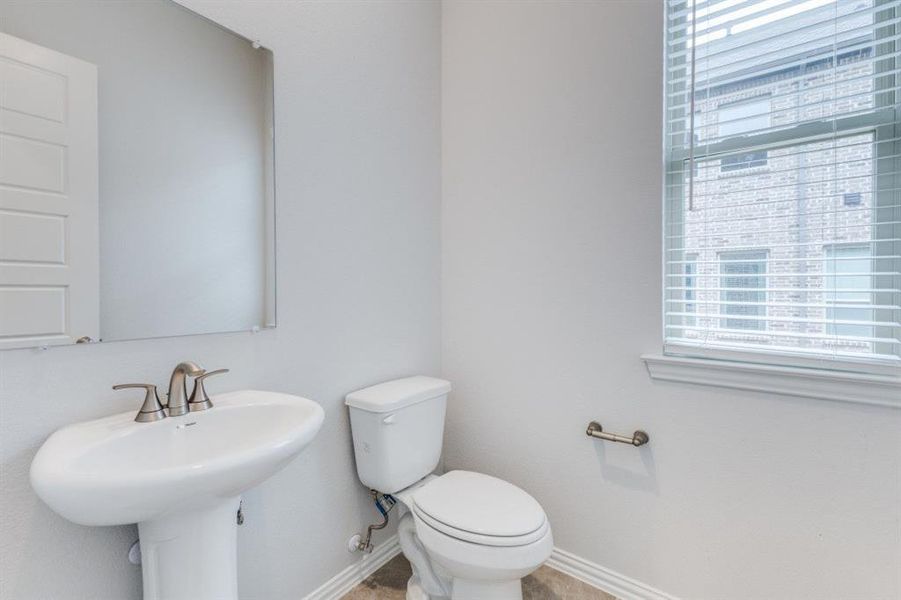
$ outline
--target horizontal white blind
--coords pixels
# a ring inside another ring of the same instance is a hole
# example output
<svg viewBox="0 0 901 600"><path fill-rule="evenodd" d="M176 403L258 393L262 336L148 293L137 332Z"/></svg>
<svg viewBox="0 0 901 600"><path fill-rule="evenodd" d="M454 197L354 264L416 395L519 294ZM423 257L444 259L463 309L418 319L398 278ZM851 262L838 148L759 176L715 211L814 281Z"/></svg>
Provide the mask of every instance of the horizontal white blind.
<svg viewBox="0 0 901 600"><path fill-rule="evenodd" d="M668 0L666 39L666 168L664 321L667 352L857 370L897 369L901 362L901 100L901 0Z"/></svg>

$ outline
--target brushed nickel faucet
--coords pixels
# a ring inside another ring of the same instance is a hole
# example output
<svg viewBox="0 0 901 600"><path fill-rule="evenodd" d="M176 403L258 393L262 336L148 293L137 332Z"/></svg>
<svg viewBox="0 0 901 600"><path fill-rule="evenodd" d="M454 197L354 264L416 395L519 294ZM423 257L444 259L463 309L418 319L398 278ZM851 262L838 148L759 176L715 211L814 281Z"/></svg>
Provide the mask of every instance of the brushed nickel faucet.
<svg viewBox="0 0 901 600"><path fill-rule="evenodd" d="M178 364L173 371L170 378L167 405L169 416L179 416L189 413L189 408L187 402L188 397L186 383L186 376L190 375L194 377L202 376L206 371L195 363L190 361L186 361Z"/></svg>
<svg viewBox="0 0 901 600"><path fill-rule="evenodd" d="M213 405L204 387L204 380L211 376L228 373L230 369L219 369L213 371L205 372L195 378L194 384L194 388L188 400L188 408L190 412L194 412L211 409Z"/></svg>
<svg viewBox="0 0 901 600"><path fill-rule="evenodd" d="M142 406L134 420L141 423L152 422L166 418L166 414L158 396L156 386L151 384L142 384L134 383L132 384L121 384L113 386L113 390L140 388L145 390L145 398Z"/></svg>
<svg viewBox="0 0 901 600"><path fill-rule="evenodd" d="M113 386L114 390L134 388L140 388L145 390L145 400L135 419L138 422L151 422L163 419L169 416L181 416L191 412L203 411L213 407L213 405L203 385L205 379L211 376L229 372L229 369L220 369L208 372L194 362L185 361L178 364L174 369L170 377L168 398L165 407L160 401L155 385L149 384L122 384ZM195 377L194 389L188 398L186 380L188 376Z"/></svg>

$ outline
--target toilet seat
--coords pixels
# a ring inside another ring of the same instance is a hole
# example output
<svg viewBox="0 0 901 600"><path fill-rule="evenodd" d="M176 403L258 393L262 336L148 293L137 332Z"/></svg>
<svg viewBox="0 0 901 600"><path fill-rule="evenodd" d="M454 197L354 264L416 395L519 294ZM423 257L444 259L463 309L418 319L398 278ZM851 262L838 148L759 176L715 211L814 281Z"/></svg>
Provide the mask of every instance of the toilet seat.
<svg viewBox="0 0 901 600"><path fill-rule="evenodd" d="M439 566L454 579L454 589L463 579L472 582L515 582L515 588L520 588L518 580L532 572L548 559L553 549L553 538L550 525L543 529L543 535L538 539L528 544L513 546L495 546L464 541L435 529L426 523L413 511L406 516L412 517L415 525L415 536L435 565ZM469 594L468 598L506 598L508 596ZM517 598L516 594L511 594L509 598Z"/></svg>
<svg viewBox="0 0 901 600"><path fill-rule="evenodd" d="M413 510L414 514L422 524L443 534L458 540L480 545L501 547L512 546L522 546L535 542L545 536L549 528L549 524L546 519L540 528L523 536L492 536L484 535L451 527L434 519L420 510L414 505Z"/></svg>
<svg viewBox="0 0 901 600"><path fill-rule="evenodd" d="M455 539L479 545L501 547L524 546L535 542L547 535L549 524L543 510L536 500L515 485L500 479L479 473L464 471L451 471L421 487L411 496L410 509L423 525Z"/></svg>

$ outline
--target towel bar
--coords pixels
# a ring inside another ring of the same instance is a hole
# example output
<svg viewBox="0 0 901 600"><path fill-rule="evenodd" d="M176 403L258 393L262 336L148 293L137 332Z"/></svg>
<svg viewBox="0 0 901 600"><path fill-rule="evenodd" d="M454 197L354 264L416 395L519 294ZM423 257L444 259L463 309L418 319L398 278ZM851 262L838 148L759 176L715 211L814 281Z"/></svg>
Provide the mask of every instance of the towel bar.
<svg viewBox="0 0 901 600"><path fill-rule="evenodd" d="M596 420L589 423L585 434L590 437L611 441L630 444L637 447L641 446L649 442L649 437L646 432L639 430L635 431L631 437L629 437L617 434L604 432L601 425Z"/></svg>

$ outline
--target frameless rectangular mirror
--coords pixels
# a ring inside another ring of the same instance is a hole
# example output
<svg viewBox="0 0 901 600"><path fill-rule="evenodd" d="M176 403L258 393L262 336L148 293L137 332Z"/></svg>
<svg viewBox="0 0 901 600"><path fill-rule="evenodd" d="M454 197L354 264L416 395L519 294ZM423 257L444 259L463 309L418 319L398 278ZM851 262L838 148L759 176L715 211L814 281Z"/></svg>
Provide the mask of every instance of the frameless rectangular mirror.
<svg viewBox="0 0 901 600"><path fill-rule="evenodd" d="M247 330L275 325L273 129L273 53L169 0L116 1L100 0L4 0L0 5L0 349Z"/></svg>

